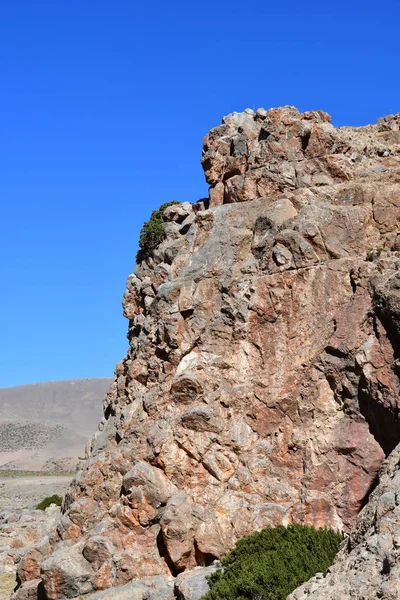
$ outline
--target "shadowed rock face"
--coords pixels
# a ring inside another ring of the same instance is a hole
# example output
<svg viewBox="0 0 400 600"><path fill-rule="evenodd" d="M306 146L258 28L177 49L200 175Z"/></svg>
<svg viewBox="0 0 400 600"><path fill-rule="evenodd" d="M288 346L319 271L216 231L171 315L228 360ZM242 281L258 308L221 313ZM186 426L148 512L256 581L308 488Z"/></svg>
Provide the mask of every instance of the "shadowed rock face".
<svg viewBox="0 0 400 600"><path fill-rule="evenodd" d="M399 444L384 463L379 476L379 484L370 497L368 504L360 513L350 536L346 539L340 552L325 578L320 574L296 590L287 600L349 600L377 598L384 600L398 600L400 596L400 447Z"/></svg>
<svg viewBox="0 0 400 600"><path fill-rule="evenodd" d="M327 114L319 111L301 114L293 107L229 115L205 137L202 164L211 187L209 201L170 207L165 211L165 239L147 262L138 265L128 279L123 303L129 326L130 349L126 358L117 366L114 381L106 397L104 416L88 450L88 458L69 490L56 537L50 540L54 551L42 564L41 575L49 599L69 597L147 576L180 572L196 565L207 565L230 549L237 539L263 527L291 521L348 530L367 500L383 459L399 441L399 387L395 341L398 331L397 271L400 263L397 224L400 213L400 115L387 117L371 127L334 129Z"/></svg>

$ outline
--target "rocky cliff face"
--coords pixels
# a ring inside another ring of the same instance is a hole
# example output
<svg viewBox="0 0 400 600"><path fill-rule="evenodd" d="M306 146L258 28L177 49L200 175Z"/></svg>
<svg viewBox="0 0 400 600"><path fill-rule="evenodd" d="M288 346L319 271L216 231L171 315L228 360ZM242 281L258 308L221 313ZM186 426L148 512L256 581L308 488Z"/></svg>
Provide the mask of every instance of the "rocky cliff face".
<svg viewBox="0 0 400 600"><path fill-rule="evenodd" d="M209 200L169 207L165 212L165 239L147 262L136 265L134 274L129 276L123 302L129 325L130 352L118 366L104 404L104 416L88 450L88 457L68 493L57 535L50 540L53 551L43 562L40 575L49 599L74 596L147 576L178 573L196 565L207 565L230 549L237 539L263 527L292 521L349 530L372 490L382 461L400 440L397 346L400 318L400 235L396 234L400 210L400 115L387 117L368 127L334 129L326 112L316 111L301 114L294 107L231 114L205 137L202 162L210 189Z"/></svg>
<svg viewBox="0 0 400 600"><path fill-rule="evenodd" d="M400 444L384 463L379 476L379 484L372 494L366 507L362 510L350 535L345 541L334 564L325 577L320 574L296 590L287 600L351 600L366 599L399 600L400 596Z"/></svg>

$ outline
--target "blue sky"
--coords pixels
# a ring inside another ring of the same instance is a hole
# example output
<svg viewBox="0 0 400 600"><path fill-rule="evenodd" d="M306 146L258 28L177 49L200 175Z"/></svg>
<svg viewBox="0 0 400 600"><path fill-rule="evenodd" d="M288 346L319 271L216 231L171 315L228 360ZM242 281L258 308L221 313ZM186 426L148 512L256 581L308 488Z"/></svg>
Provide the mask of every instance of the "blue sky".
<svg viewBox="0 0 400 600"><path fill-rule="evenodd" d="M288 0L282 3L215 0L196 3L175 0L154 2L89 0L3 0L0 10L0 191L1 213L0 258L0 387L50 380L110 376L125 352L127 323L121 315L120 303L127 275L132 271L140 227L154 208L171 199L195 201L208 193L200 165L201 138L230 111L292 104L303 110L319 108L331 113L335 125L374 123L379 116L400 111L399 44L400 3L396 0L323 2L312 0Z"/></svg>

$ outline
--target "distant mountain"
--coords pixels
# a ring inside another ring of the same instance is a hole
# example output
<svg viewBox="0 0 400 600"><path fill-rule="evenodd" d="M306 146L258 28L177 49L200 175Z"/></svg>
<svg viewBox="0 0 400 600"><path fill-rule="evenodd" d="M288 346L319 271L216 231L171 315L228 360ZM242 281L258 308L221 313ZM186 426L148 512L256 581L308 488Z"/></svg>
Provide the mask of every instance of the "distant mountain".
<svg viewBox="0 0 400 600"><path fill-rule="evenodd" d="M69 470L74 468L79 457L83 455L87 439L93 434L102 415L102 400L112 380L107 378L49 382L5 388L0 388L0 469L17 470Z"/></svg>

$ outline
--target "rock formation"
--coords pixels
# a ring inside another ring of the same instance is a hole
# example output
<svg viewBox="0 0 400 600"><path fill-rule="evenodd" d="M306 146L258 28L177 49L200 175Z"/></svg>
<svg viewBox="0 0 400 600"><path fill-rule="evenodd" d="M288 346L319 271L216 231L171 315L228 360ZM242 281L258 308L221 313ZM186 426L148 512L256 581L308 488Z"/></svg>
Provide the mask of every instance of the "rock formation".
<svg viewBox="0 0 400 600"><path fill-rule="evenodd" d="M400 440L398 359L397 353L400 317L400 234L396 233L400 210L400 114L380 119L376 126L333 128L328 115L320 111L301 113L293 107L230 114L204 138L202 163L210 190L207 200L168 207L164 214L164 242L128 278L123 304L129 323L129 353L119 365L104 402L104 416L88 448L88 456L68 492L50 555L42 554L41 577L49 600L76 596L145 577L176 574L198 565L206 567L232 547L237 539L263 527L292 521L349 530L373 489L382 462Z"/></svg>

